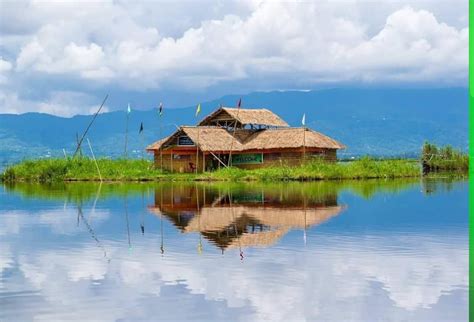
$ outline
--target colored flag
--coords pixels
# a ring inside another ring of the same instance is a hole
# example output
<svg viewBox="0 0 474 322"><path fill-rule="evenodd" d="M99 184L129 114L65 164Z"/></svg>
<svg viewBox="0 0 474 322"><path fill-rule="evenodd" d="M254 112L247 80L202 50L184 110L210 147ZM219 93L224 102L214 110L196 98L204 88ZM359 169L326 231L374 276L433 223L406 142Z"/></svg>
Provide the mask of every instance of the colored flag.
<svg viewBox="0 0 474 322"><path fill-rule="evenodd" d="M128 114L132 112L131 111L130 103L128 103L127 112Z"/></svg>
<svg viewBox="0 0 474 322"><path fill-rule="evenodd" d="M241 99L240 97L237 105L238 108L242 107L241 106Z"/></svg>
<svg viewBox="0 0 474 322"><path fill-rule="evenodd" d="M200 112L201 112L201 104L198 104L197 107L195 115L197 117Z"/></svg>
<svg viewBox="0 0 474 322"><path fill-rule="evenodd" d="M302 123L303 126L305 126L305 114L304 112L302 119L301 123Z"/></svg>
<svg viewBox="0 0 474 322"><path fill-rule="evenodd" d="M159 116L161 117L163 113L163 104L164 103L160 102L159 109Z"/></svg>
<svg viewBox="0 0 474 322"><path fill-rule="evenodd" d="M139 130L139 134L141 134L142 133L144 129L143 124L143 122L141 122L140 129Z"/></svg>

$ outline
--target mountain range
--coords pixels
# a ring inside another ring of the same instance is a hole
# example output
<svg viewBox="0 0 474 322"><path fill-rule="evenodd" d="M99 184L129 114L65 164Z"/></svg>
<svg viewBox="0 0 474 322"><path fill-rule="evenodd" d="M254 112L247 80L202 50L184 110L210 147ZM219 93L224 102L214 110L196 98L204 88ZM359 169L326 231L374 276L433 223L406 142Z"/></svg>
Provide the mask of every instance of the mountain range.
<svg viewBox="0 0 474 322"><path fill-rule="evenodd" d="M160 120L156 109L144 111L134 109L129 115L129 131L128 144L130 157L141 157L145 146L159 139L160 135L169 135L180 125L192 125L220 106L235 106L240 97L242 101L242 108L269 108L293 126L301 126L302 114L306 113L306 126L321 132L338 140L346 145L347 149L338 153L342 157L348 157L364 155L385 156L417 156L424 141L428 140L438 144L449 144L466 151L468 144L468 88L395 89L391 88L338 88L321 90L256 92L245 95L228 95L215 100L202 103L202 113L195 118L195 107L168 108L165 103L163 116ZM92 118L92 115L79 115L68 118L38 113L27 113L19 115L0 114L0 163L4 165L26 158L63 156L63 148L70 156L76 145L76 133L81 135ZM127 111L123 110L99 114L88 135L96 154L100 156L120 157L124 155L124 143ZM90 154L88 146L84 143L82 152ZM143 121L144 132L139 136L139 129Z"/></svg>

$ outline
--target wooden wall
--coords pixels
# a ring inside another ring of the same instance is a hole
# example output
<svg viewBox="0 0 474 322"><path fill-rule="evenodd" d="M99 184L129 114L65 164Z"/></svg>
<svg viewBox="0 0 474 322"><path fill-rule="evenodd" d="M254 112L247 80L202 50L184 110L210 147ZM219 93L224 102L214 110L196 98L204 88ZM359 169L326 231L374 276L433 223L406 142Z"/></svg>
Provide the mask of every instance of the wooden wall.
<svg viewBox="0 0 474 322"><path fill-rule="evenodd" d="M163 164L163 169L174 172L183 173L190 173L194 172L191 167L190 163L198 167L198 172L202 172L203 160L203 156L200 151L198 159L196 159L196 151L192 152L187 152L184 154L178 154L164 153L162 154ZM154 159L155 163L155 167L160 168L161 164L160 152L155 150ZM198 160L198 162L195 161Z"/></svg>
<svg viewBox="0 0 474 322"><path fill-rule="evenodd" d="M303 155L307 156L304 161L308 162L317 158L322 158L325 160L333 162L337 160L336 149L313 149L304 153L300 150L279 152L273 151L268 153L264 153L263 158L263 163L257 164L246 164L234 165L237 167L244 169L255 169L264 167L285 165L290 166L299 166L303 161ZM163 160L163 168L168 171L183 173L189 173L193 172L190 163L198 167L198 172L202 172L203 168L203 159L206 163L206 170L212 166L210 164L213 157L208 154L204 157L201 151L199 153L198 162L196 162L196 152L194 147L190 147L188 148L184 148L178 152L171 154L170 151L163 152L162 156ZM156 167L159 168L161 164L159 151L155 151L154 158ZM251 152L255 154L259 152Z"/></svg>

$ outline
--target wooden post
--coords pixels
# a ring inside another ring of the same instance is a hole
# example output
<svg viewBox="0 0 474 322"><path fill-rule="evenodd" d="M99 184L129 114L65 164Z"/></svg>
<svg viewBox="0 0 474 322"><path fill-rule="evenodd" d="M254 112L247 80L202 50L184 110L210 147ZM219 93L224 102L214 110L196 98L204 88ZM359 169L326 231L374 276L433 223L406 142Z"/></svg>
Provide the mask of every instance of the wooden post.
<svg viewBox="0 0 474 322"><path fill-rule="evenodd" d="M162 172L163 170L163 164L162 149L163 143L160 147L160 168ZM160 133L160 141L162 138L162 119L161 121L162 116L160 114L159 118L160 122L159 121Z"/></svg>
<svg viewBox="0 0 474 322"><path fill-rule="evenodd" d="M124 153L126 159L127 157L127 151L128 135L128 128L129 118L129 114L127 110L126 123L126 127L125 140Z"/></svg>
<svg viewBox="0 0 474 322"><path fill-rule="evenodd" d="M303 125L303 163L305 163L306 159L306 151L305 136L306 129Z"/></svg>
<svg viewBox="0 0 474 322"><path fill-rule="evenodd" d="M102 103L97 111L94 115L91 121L88 125L82 136L80 140L78 140L77 146L75 151L73 155L73 159L74 158L80 149L81 147L82 142L93 123L96 118L100 112L106 101L108 97L108 94L107 94L102 102ZM77 135L76 136L77 138Z"/></svg>
<svg viewBox="0 0 474 322"><path fill-rule="evenodd" d="M205 155L203 151L202 153L202 171L204 174L205 170Z"/></svg>
<svg viewBox="0 0 474 322"><path fill-rule="evenodd" d="M170 154L171 160L171 172L173 172L174 171L173 166L173 153Z"/></svg>
<svg viewBox="0 0 474 322"><path fill-rule="evenodd" d="M197 126L198 131L197 135L196 152L196 159L195 172L197 175L198 170L199 160L199 131L200 133L199 128L199 126Z"/></svg>

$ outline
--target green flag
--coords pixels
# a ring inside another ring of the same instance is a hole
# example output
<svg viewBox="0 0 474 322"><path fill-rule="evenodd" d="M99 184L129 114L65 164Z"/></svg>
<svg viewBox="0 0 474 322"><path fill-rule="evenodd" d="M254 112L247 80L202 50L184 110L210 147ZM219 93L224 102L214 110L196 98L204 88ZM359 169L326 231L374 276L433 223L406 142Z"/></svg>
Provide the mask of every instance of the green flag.
<svg viewBox="0 0 474 322"><path fill-rule="evenodd" d="M198 104L197 107L195 115L197 117L200 112L201 112L201 104Z"/></svg>

